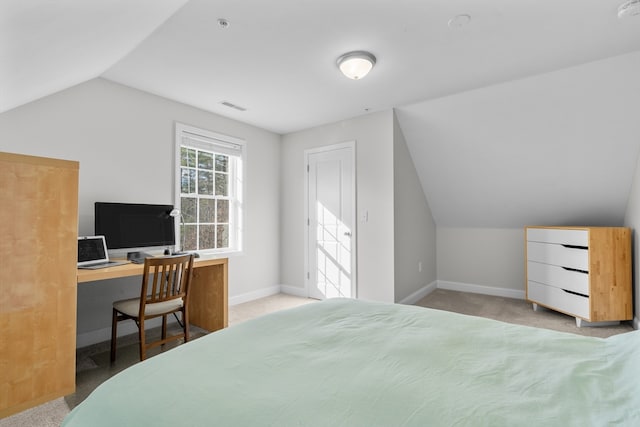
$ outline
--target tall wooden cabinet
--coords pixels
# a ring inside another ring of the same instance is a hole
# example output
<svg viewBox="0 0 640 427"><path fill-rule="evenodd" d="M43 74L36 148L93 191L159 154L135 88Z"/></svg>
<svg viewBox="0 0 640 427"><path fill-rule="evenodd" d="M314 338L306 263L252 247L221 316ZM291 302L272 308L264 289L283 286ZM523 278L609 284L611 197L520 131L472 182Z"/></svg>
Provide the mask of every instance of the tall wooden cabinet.
<svg viewBox="0 0 640 427"><path fill-rule="evenodd" d="M633 319L631 252L631 229L621 227L525 227L526 279L527 299L534 304L534 309L539 305L576 317L577 325L581 326L583 320L590 322L607 322Z"/></svg>
<svg viewBox="0 0 640 427"><path fill-rule="evenodd" d="M77 284L76 279L78 196L78 162L5 153L0 153L0 417L4 417L75 391L75 353Z"/></svg>

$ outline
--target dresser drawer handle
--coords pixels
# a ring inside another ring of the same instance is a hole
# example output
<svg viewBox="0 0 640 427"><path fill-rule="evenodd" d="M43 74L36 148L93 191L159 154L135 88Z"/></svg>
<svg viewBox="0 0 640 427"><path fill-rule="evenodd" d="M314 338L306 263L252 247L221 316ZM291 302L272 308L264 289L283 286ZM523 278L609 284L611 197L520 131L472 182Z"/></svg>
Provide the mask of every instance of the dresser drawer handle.
<svg viewBox="0 0 640 427"><path fill-rule="evenodd" d="M565 270L575 272L586 274L588 274L588 271L574 268L566 267L562 266L561 268L563 268Z"/></svg>
<svg viewBox="0 0 640 427"><path fill-rule="evenodd" d="M560 245L566 248L573 249L577 249L588 250L588 246L574 245L564 244L562 244Z"/></svg>
<svg viewBox="0 0 640 427"><path fill-rule="evenodd" d="M586 298L589 298L589 296L576 292L564 289L562 289L564 292L570 294Z"/></svg>

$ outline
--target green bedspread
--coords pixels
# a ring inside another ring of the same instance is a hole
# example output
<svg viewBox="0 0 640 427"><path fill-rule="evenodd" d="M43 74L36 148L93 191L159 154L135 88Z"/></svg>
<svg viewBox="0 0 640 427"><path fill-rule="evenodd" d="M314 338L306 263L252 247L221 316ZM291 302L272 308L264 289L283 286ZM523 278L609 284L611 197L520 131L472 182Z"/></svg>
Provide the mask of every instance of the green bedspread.
<svg viewBox="0 0 640 427"><path fill-rule="evenodd" d="M640 426L640 331L600 339L514 325L486 319L411 306L334 299L272 314L219 331L137 364L102 384L64 420L63 427L166 426L345 426Z"/></svg>

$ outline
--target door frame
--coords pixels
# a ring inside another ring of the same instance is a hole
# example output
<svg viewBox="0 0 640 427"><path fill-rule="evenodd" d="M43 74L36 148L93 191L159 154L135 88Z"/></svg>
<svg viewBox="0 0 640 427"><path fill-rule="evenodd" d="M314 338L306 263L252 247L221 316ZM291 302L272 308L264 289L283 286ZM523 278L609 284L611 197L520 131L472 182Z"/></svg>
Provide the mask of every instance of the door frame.
<svg viewBox="0 0 640 427"><path fill-rule="evenodd" d="M304 233L304 275L305 291L308 298L310 294L309 289L310 282L309 259L310 228L309 219L309 155L325 152L338 150L346 148L351 149L352 157L352 186L351 190L352 194L352 219L353 223L351 240L352 244L351 263L352 267L351 288L352 298L357 299L358 292L357 279L357 238L358 234L357 227L358 220L357 213L357 191L356 146L356 140L348 141L304 150L304 215L303 219Z"/></svg>

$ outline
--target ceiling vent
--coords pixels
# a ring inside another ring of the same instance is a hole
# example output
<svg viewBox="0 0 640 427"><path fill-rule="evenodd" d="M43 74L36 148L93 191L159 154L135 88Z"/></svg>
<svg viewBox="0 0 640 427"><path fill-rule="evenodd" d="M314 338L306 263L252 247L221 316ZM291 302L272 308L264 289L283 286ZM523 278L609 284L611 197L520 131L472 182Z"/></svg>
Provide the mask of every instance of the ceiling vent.
<svg viewBox="0 0 640 427"><path fill-rule="evenodd" d="M621 4L618 8L618 18L622 19L623 18L627 17L640 15L640 0L631 0Z"/></svg>
<svg viewBox="0 0 640 427"><path fill-rule="evenodd" d="M235 109L242 112L246 111L246 108L239 106L227 101L222 101L221 104L227 107Z"/></svg>

